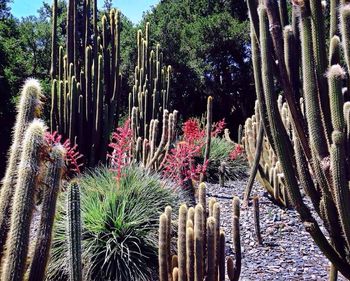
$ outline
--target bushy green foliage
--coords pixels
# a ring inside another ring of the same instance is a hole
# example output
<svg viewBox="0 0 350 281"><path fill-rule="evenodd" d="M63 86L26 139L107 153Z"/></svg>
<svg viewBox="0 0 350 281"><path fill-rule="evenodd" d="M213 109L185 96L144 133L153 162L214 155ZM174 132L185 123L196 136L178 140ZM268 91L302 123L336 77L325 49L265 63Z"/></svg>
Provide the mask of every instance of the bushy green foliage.
<svg viewBox="0 0 350 281"><path fill-rule="evenodd" d="M234 158L230 157L230 155L235 148L236 144L230 143L223 138L216 137L211 139L211 147L210 158L207 169L208 179L211 181L217 182L219 179L218 169L222 161L226 162L225 169L225 178L228 180L235 180L246 176L247 172L248 164L245 158L243 153Z"/></svg>
<svg viewBox="0 0 350 281"><path fill-rule="evenodd" d="M94 170L83 176L80 182L81 190L82 232L83 262L84 272L86 280L151 280L152 270L157 266L158 222L160 213L164 211L164 206L170 205L174 207L178 205L180 201L179 195L180 191L161 180L157 174L150 174L138 167L131 166L123 169L123 175L117 185L115 178L115 174L104 167ZM67 268L67 245L65 233L65 208L62 208L57 218L55 236L53 241L52 258L49 270L49 280L66 280Z"/></svg>
<svg viewBox="0 0 350 281"><path fill-rule="evenodd" d="M181 113L186 120L189 116L198 116L203 113L208 95L214 99L214 116L219 119L225 117L232 132L236 132L237 124L242 123L247 115L252 110L255 96L252 86L251 68L250 64L249 33L246 6L243 0L231 1L233 0L213 1L201 0L197 1L179 0L170 1L166 0L161 2L144 16L144 21L149 21L151 25L151 39L161 44L164 54L164 61L172 66L174 70L171 92L174 98L174 108L181 109Z"/></svg>

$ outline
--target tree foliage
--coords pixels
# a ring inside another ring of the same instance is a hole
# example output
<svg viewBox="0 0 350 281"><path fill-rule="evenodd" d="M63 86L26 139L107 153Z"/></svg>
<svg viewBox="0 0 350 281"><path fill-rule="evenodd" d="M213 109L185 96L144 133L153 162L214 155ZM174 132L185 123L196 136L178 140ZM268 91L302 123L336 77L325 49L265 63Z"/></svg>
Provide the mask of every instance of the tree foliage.
<svg viewBox="0 0 350 281"><path fill-rule="evenodd" d="M200 115L205 107L206 98L210 95L214 97L214 116L217 120L225 117L231 129L234 122L236 126L246 118L248 113L251 112L255 97L251 82L251 74L249 48L249 32L246 7L244 1L225 0L221 1L205 0L192 1L188 0L163 0L144 16L144 21L151 21L151 35L153 40L161 44L165 57L165 62L173 66L174 70L174 80L171 87L175 108L179 109L185 118L195 115Z"/></svg>

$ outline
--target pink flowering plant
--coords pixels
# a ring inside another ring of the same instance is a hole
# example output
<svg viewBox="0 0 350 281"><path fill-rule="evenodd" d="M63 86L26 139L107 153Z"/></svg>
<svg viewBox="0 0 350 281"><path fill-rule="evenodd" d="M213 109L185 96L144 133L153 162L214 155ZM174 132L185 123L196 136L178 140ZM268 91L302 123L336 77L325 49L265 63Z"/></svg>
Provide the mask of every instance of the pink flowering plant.
<svg viewBox="0 0 350 281"><path fill-rule="evenodd" d="M182 125L183 137L182 141L178 142L175 148L172 149L166 159L163 172L164 176L177 182L182 185L188 180L195 181L199 181L200 174L205 173L209 164L209 160L203 163L202 156L202 152L205 145L206 137L206 131L205 126L202 126L198 118L191 118ZM213 124L212 137L217 137L222 132L225 127L225 119Z"/></svg>
<svg viewBox="0 0 350 281"><path fill-rule="evenodd" d="M83 155L79 153L77 144L71 146L70 140L68 139L64 141L62 139L62 135L55 131L53 133L47 132L46 131L45 138L49 149L53 146L58 144L62 144L66 151L65 161L66 165L66 176L69 178L73 177L73 176L81 173L81 167L83 166L82 159Z"/></svg>
<svg viewBox="0 0 350 281"><path fill-rule="evenodd" d="M112 170L116 172L116 178L118 183L123 175L122 171L125 166L130 164L132 156L132 131L130 125L130 121L129 119L125 121L123 126L117 128L115 132L113 132L112 137L112 141L109 145L112 151L108 156L110 159L110 165Z"/></svg>

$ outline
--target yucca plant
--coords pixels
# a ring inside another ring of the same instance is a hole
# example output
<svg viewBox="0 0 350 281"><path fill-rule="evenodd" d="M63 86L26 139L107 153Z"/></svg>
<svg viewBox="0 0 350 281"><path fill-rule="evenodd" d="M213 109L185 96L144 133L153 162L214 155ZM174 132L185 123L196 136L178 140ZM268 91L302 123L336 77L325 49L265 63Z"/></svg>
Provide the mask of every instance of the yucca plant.
<svg viewBox="0 0 350 281"><path fill-rule="evenodd" d="M158 220L166 204L176 207L182 198L180 199L182 193L174 187L161 180L157 174L150 174L138 167L130 166L123 168L122 176L116 184L115 173L104 167L99 168L88 173L80 179L81 197L82 241L83 271L85 280L152 280L152 273L157 264ZM49 280L66 280L68 271L67 264L67 246L65 234L66 230L65 217L65 211L62 207L57 219L55 235L53 243L52 255L49 272Z"/></svg>

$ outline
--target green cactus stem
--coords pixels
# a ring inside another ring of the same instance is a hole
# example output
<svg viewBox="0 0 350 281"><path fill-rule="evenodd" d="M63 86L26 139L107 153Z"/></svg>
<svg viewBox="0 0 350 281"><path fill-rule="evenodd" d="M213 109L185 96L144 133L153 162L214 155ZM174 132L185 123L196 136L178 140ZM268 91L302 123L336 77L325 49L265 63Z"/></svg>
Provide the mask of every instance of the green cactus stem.
<svg viewBox="0 0 350 281"><path fill-rule="evenodd" d="M233 242L235 254L235 264L231 257L228 258L227 263L227 273L230 280L231 281L238 281L240 276L241 270L241 260L242 258L241 253L240 232L239 220L240 212L240 203L239 198L235 196L232 201L233 207L232 205L233 213L233 225L232 232Z"/></svg>
<svg viewBox="0 0 350 281"><path fill-rule="evenodd" d="M167 217L167 250L168 268L168 272L171 276L171 270L172 270L170 266L168 266L172 264L171 250L171 246L172 228L172 208L169 206L168 205L165 209L165 214Z"/></svg>
<svg viewBox="0 0 350 281"><path fill-rule="evenodd" d="M223 230L220 231L219 244L219 270L219 281L224 281L225 279L225 234Z"/></svg>
<svg viewBox="0 0 350 281"><path fill-rule="evenodd" d="M255 233L256 233L257 240L260 246L261 244L262 246L262 239L260 229L260 219L259 202L259 198L258 196L254 196L253 200L254 218Z"/></svg>
<svg viewBox="0 0 350 281"><path fill-rule="evenodd" d="M208 267L206 280L209 281L215 281L217 276L215 275L216 273L216 252L217 254L216 247L216 222L215 218L211 217L210 216L207 220L207 267Z"/></svg>
<svg viewBox="0 0 350 281"><path fill-rule="evenodd" d="M204 277L204 245L204 240L206 239L204 235L205 221L204 214L204 210L201 204L197 204L195 208L194 225L194 235L195 251L194 255L195 263L195 281L202 281Z"/></svg>

